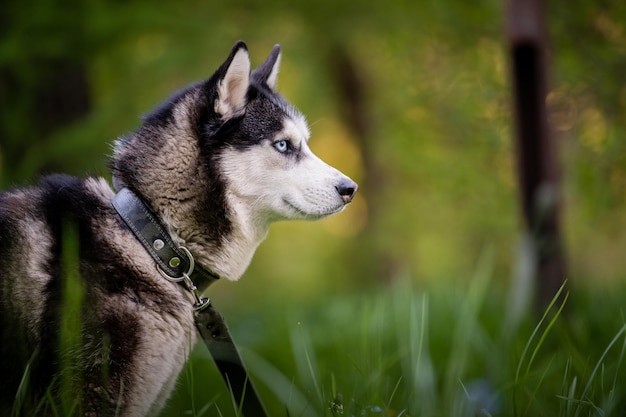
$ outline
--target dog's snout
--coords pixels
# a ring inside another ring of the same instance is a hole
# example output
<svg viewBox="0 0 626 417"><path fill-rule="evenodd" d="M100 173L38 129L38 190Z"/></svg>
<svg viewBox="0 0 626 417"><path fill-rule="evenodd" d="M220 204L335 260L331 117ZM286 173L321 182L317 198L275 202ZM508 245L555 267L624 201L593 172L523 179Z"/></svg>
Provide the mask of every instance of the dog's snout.
<svg viewBox="0 0 626 417"><path fill-rule="evenodd" d="M358 189L358 185L354 182L348 179L344 179L337 185L335 187L345 204L351 202Z"/></svg>

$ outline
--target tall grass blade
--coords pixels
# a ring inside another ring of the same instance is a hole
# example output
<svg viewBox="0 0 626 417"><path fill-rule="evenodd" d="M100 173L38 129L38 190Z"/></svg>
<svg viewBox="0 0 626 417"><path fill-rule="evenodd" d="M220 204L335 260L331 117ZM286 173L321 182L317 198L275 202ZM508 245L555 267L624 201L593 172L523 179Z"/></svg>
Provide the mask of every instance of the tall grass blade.
<svg viewBox="0 0 626 417"><path fill-rule="evenodd" d="M261 380L274 394L283 404L287 405L288 409L294 411L296 416L305 417L315 417L319 415L311 409L310 404L305 395L299 390L295 384L272 364L253 352L248 350L242 350L242 355L244 355L247 365L251 373Z"/></svg>
<svg viewBox="0 0 626 417"><path fill-rule="evenodd" d="M534 361L539 350L543 344L547 336L550 332L560 315L569 297L569 293L566 293L563 302L542 333L541 336L534 349L529 360L526 371L526 375L530 374L530 369Z"/></svg>
<svg viewBox="0 0 626 417"><path fill-rule="evenodd" d="M553 307L556 303L564 289L567 282L565 282L559 289L549 304L525 345L518 363L518 365L515 373L512 402L514 416L517 416L517 389L519 385L521 370L528 352L534 340ZM533 352L531 360L529 360L524 377L525 379L527 376L535 356L539 349L549 330L553 326L548 326L540 338L540 343L537 344ZM562 310L568 297L565 297L557 313L551 321L552 325Z"/></svg>
<svg viewBox="0 0 626 417"><path fill-rule="evenodd" d="M619 371L622 366L626 352L626 334L622 346L620 353L615 369L615 374L611 388L609 400L612 402L614 402L616 398L616 393L618 380L618 376L621 375ZM624 323L623 326L626 326Z"/></svg>
<svg viewBox="0 0 626 417"><path fill-rule="evenodd" d="M527 402L527 406L525 411L523 414L524 416L528 414L531 408L535 401L537 394L545 379L548 372L551 368L552 364L554 360L554 355L550 360L550 361L545 367L531 395Z"/></svg>
<svg viewBox="0 0 626 417"><path fill-rule="evenodd" d="M59 345L61 372L59 382L59 396L62 414L68 416L80 414L81 405L80 400L81 396L75 394L83 391L80 365L82 353L82 313L85 291L84 285L79 272L79 245L78 226L70 221L66 221L63 228L62 251L61 258L63 285Z"/></svg>
<svg viewBox="0 0 626 417"><path fill-rule="evenodd" d="M22 407L25 400L28 394L28 383L30 376L31 369L33 362L38 356L39 352L39 348L35 349L28 362L26 366L19 385L15 396L15 400L11 412L11 417L17 417L22 415Z"/></svg>
<svg viewBox="0 0 626 417"><path fill-rule="evenodd" d="M483 250L479 259L466 296L463 297L462 303L457 314L458 319L451 342L452 349L446 372L446 388L445 397L455 398L458 387L458 381L463 375L471 350L470 348L483 332L481 328L480 321L478 316L485 299L491 279L494 263L494 250L492 246L488 246Z"/></svg>
<svg viewBox="0 0 626 417"><path fill-rule="evenodd" d="M313 346L309 334L305 332L300 321L297 324L297 332L292 330L290 336L292 348L300 381L308 387L316 395L319 407L324 407L324 396L318 381L317 368L317 362L313 354Z"/></svg>
<svg viewBox="0 0 626 417"><path fill-rule="evenodd" d="M596 365L593 370L585 387L582 392L581 396L581 400L584 402L591 387L592 383L599 368L604 364L604 360L606 356L613 346L626 331L626 325L621 327L621 328L615 336L611 341L602 354ZM578 417L581 411L580 404L577 404L576 411L575 409L574 417Z"/></svg>

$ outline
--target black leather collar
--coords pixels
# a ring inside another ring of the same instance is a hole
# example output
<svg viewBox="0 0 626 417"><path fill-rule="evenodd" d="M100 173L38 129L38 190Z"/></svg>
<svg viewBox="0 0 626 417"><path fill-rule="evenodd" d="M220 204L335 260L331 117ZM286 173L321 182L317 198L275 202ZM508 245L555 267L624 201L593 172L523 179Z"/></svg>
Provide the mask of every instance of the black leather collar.
<svg viewBox="0 0 626 417"><path fill-rule="evenodd" d="M160 273L169 280L177 282L182 281L186 278L190 278L192 282L203 290L219 279L219 276L196 264L192 255L186 248L177 246L150 207L128 188L123 188L116 195L112 201L114 207L129 228L155 261ZM184 283L189 286L189 282Z"/></svg>
<svg viewBox="0 0 626 417"><path fill-rule="evenodd" d="M167 280L183 283L195 298L194 311L196 325L218 368L236 404L241 404L242 410L245 416L268 417L267 413L250 378L222 315L212 306L207 298L201 298L195 284L198 283L203 290L220 277L195 264L193 256L187 249L174 243L155 213L136 195L129 189L123 187L112 200L113 206L126 224L155 261L159 271Z"/></svg>

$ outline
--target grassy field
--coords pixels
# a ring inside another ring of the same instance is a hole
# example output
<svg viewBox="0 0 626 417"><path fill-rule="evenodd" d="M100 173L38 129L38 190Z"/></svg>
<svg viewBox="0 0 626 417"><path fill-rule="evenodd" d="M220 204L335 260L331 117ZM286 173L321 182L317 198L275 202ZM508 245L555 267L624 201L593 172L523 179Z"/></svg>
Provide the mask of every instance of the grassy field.
<svg viewBox="0 0 626 417"><path fill-rule="evenodd" d="M226 316L244 359L271 416L299 417L374 416L378 417L483 416L545 417L624 416L626 411L626 374L623 361L626 348L626 323L623 310L626 287L593 289L581 283L564 286L544 313L532 313L519 307L520 293L514 290L508 293L501 277L494 276L492 252L486 251L465 281L444 282L419 289L409 275L385 287L324 297L312 297L307 301L266 296L237 306L220 306L219 298L212 301ZM238 405L234 404L204 345L199 342L179 378L177 389L160 416L238 416ZM70 274L67 281L65 317L69 317L62 333L62 350L69 352L80 343L75 311L80 308L80 277ZM79 415L80 405L74 393L80 388L70 372L63 372L60 383L61 401L52 408L60 416ZM71 369L74 358L71 354L63 356L64 365ZM73 265L77 259L67 258L63 261ZM13 413L19 416L19 402Z"/></svg>
<svg viewBox="0 0 626 417"><path fill-rule="evenodd" d="M626 329L622 306L624 291L591 290L578 285L571 290L563 289L561 301L555 301L544 314L516 315L514 295L499 294L487 260L479 265L464 287L443 285L424 291L412 288L408 280L380 290L348 296L343 295L305 303L260 303L226 317L271 416L515 416L520 417L553 416L623 416L626 411L626 375L623 358L626 347ZM237 412L203 345L198 345L180 379L178 387L162 416L236 416Z"/></svg>
<svg viewBox="0 0 626 417"><path fill-rule="evenodd" d="M5 0L0 10L3 33L0 44L0 190L34 182L39 175L56 172L110 176L107 166L112 140L138 128L140 117L180 87L212 75L237 39L247 40L255 67L278 42L284 48L278 90L306 115L312 131L311 146L317 155L361 184L357 198L343 214L317 223L276 223L239 284L219 283L208 294L226 319L272 417L369 416L402 417L459 416L626 416L625 328L626 266L624 259L626 216L626 1L545 2L549 49L546 105L562 173L562 225L571 281L548 311L533 312L525 301L528 288L509 283L520 226L509 43L505 37L506 2L496 0L433 2L398 0L385 2L315 1L147 2L69 1L70 7L58 7L55 2ZM177 388L161 416L237 416L237 411L205 347L198 343L178 381ZM74 352L81 344L79 311L89 300L79 274L68 274L61 343L63 366L70 369L78 363ZM64 394L54 408L56 416L80 415L80 379L64 371L57 384ZM68 241L63 266L70 271L78 261L78 246ZM19 389L13 415L29 402L25 384ZM481 252L486 243L498 247L497 253ZM396 271L412 271L394 281Z"/></svg>

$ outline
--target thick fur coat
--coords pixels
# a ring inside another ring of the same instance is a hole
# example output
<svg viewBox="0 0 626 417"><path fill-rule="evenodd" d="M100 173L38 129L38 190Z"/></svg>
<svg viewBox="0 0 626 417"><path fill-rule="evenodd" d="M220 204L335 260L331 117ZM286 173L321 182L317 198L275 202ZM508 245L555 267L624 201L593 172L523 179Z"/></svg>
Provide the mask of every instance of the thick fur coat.
<svg viewBox="0 0 626 417"><path fill-rule="evenodd" d="M63 379L71 372L70 382L80 391L74 412L87 416L157 416L171 392L197 336L193 316L193 296L182 286L164 279L156 269L155 262L114 210L111 200L123 186L132 190L155 212L176 244L187 247L200 265L227 280L237 280L245 270L257 246L266 236L270 223L284 219L316 219L341 211L356 193L357 185L337 170L325 164L308 149L309 131L304 117L275 91L281 49L277 45L267 59L252 73L246 44L239 41L214 75L175 94L144 118L143 125L135 132L116 141L111 163L114 188L101 178L80 179L61 175L45 177L35 186L0 193L0 403L0 414L50 415L60 408ZM63 329L66 280L73 275L79 276L84 291L80 313L80 342L71 353L72 369L63 366ZM71 251L73 241L78 241L74 264Z"/></svg>

